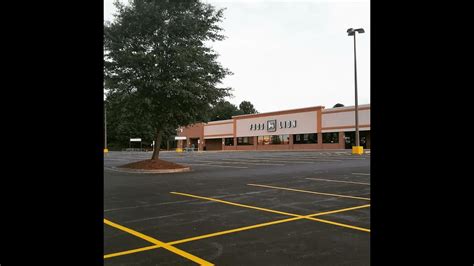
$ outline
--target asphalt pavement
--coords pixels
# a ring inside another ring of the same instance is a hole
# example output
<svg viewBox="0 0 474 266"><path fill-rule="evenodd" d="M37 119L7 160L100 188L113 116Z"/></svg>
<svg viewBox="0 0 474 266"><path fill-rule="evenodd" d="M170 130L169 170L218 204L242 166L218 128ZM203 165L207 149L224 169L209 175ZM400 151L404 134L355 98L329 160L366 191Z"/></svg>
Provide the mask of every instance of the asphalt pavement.
<svg viewBox="0 0 474 266"><path fill-rule="evenodd" d="M151 152L110 152L105 155L104 168L104 265L337 265L370 265L370 154L353 155L348 151L344 151L218 152L193 152L189 153L161 152L160 159L191 166L191 172L160 174L120 172L118 165L151 158Z"/></svg>

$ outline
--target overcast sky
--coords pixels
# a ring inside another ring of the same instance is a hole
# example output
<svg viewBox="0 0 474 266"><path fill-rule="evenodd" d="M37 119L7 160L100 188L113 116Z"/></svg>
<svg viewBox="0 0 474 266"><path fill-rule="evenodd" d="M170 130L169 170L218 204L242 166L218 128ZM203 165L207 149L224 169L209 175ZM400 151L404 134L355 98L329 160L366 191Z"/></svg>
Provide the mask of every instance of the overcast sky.
<svg viewBox="0 0 474 266"><path fill-rule="evenodd" d="M244 100L251 101L259 112L266 112L322 105L329 109L338 102L347 106L354 105L354 78L353 37L347 36L346 29L351 28L365 28L365 33L357 36L357 64L359 104L370 104L370 0L358 1L334 0L280 1L270 0L204 0L219 8L226 8L222 25L223 33L227 38L221 42L210 43L218 54L220 63L235 74L223 79L223 86L232 87L234 97L227 100L237 105ZM114 7L113 0L104 0L104 20L113 20Z"/></svg>

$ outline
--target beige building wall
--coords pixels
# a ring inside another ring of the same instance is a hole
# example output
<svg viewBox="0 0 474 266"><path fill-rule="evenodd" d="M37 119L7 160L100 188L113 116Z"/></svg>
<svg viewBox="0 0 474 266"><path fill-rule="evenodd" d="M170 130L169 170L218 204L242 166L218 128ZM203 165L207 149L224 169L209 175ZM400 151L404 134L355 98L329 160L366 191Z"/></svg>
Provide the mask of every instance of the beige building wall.
<svg viewBox="0 0 474 266"><path fill-rule="evenodd" d="M341 131L354 131L355 125L355 114L354 107L350 107L348 108L336 108L324 110L322 116L322 132ZM366 106L359 106L358 116L359 118L359 124L360 128L364 127L366 130L370 130L370 110L368 105Z"/></svg>
<svg viewBox="0 0 474 266"><path fill-rule="evenodd" d="M304 112L278 115L261 116L253 118L246 118L236 119L236 137L238 137L268 135L296 134L309 133L313 133L317 132L318 118L317 111L312 111L308 112ZM286 128L280 128L280 121L293 121L296 120L296 127ZM267 120L276 120L276 132L267 132ZM263 122L265 126L264 130L250 130L251 124L258 124Z"/></svg>
<svg viewBox="0 0 474 266"><path fill-rule="evenodd" d="M230 122L226 123L223 122L225 121L221 121L221 123L212 124L208 124L204 126L204 137L220 135L228 135L233 136L233 122L231 119Z"/></svg>

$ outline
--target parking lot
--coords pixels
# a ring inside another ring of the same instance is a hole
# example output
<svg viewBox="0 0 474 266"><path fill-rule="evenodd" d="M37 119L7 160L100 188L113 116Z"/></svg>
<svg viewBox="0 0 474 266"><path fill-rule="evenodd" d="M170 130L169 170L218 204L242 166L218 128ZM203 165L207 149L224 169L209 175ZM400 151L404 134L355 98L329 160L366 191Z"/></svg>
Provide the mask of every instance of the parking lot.
<svg viewBox="0 0 474 266"><path fill-rule="evenodd" d="M190 166L191 172L163 174L137 173L125 172L114 167L127 163L151 158L151 153L139 152L110 152L105 155L104 170L104 260L106 265L319 265L370 265L370 154L351 155L349 151L277 151L270 152L256 151L236 152L192 152L188 153L162 152L159 158Z"/></svg>

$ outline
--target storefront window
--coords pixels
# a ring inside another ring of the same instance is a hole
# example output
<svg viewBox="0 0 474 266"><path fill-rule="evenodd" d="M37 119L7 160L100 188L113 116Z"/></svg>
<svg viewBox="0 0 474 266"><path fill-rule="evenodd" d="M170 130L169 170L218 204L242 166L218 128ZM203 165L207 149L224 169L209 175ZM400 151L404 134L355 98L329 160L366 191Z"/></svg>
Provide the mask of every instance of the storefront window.
<svg viewBox="0 0 474 266"><path fill-rule="evenodd" d="M329 133L323 133L323 143L339 143L339 133L337 132L333 132Z"/></svg>
<svg viewBox="0 0 474 266"><path fill-rule="evenodd" d="M234 144L234 138L225 138L224 143L225 146L233 146Z"/></svg>
<svg viewBox="0 0 474 266"><path fill-rule="evenodd" d="M280 144L282 143L281 139L279 135L275 135L271 136L271 143L269 144Z"/></svg>
<svg viewBox="0 0 474 266"><path fill-rule="evenodd" d="M237 145L253 145L253 137L238 137L237 140Z"/></svg>
<svg viewBox="0 0 474 266"><path fill-rule="evenodd" d="M299 134L293 135L293 143L296 144L303 144L314 143L318 143L317 133L311 133L309 134Z"/></svg>
<svg viewBox="0 0 474 266"><path fill-rule="evenodd" d="M285 135L274 135L258 136L258 145L267 145L271 144L272 145L285 144L289 144L289 135L287 134Z"/></svg>
<svg viewBox="0 0 474 266"><path fill-rule="evenodd" d="M270 144L270 136L266 135L268 136L258 136L257 141L258 145L266 145Z"/></svg>

